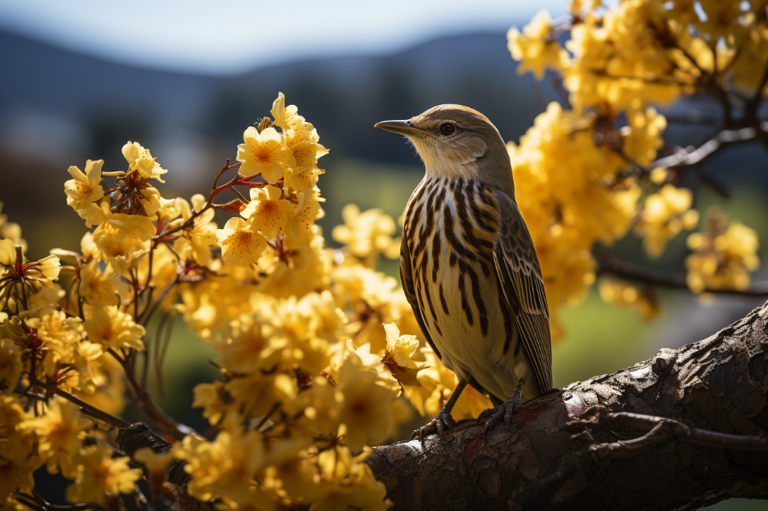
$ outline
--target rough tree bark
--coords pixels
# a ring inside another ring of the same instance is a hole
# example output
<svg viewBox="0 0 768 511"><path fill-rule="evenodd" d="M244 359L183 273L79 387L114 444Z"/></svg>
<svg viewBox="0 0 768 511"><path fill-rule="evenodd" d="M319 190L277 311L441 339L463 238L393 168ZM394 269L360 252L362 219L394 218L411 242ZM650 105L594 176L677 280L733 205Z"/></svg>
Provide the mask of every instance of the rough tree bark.
<svg viewBox="0 0 768 511"><path fill-rule="evenodd" d="M377 478L385 484L397 510L481 509L486 510L695 510L732 497L768 499L768 399L768 303L709 338L675 350L663 349L652 358L610 375L598 376L528 402L516 411L511 432L502 422L484 438L482 424L463 423L446 434L446 438L428 437L423 450L418 440L374 448L368 462Z"/></svg>

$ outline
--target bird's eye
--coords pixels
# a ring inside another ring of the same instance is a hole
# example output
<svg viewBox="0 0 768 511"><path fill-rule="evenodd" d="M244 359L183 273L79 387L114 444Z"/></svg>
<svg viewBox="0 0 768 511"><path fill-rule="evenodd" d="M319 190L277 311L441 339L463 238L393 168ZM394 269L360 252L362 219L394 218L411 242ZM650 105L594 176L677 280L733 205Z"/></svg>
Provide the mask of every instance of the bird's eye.
<svg viewBox="0 0 768 511"><path fill-rule="evenodd" d="M443 135L448 136L452 134L456 131L456 128L454 124L450 123L445 123L440 127L440 131Z"/></svg>

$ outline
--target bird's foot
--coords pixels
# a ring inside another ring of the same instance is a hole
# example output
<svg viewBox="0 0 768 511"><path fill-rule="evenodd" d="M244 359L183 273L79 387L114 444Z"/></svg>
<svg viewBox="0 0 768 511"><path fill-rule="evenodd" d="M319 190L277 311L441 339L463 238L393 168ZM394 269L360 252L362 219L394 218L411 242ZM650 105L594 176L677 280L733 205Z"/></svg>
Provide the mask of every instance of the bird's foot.
<svg viewBox="0 0 768 511"><path fill-rule="evenodd" d="M422 427L415 430L409 440L419 439L423 449L424 445L424 438L432 434L437 433L444 439L445 437L445 431L451 429L457 425L456 421L452 418L451 413L443 409L437 415L434 419Z"/></svg>
<svg viewBox="0 0 768 511"><path fill-rule="evenodd" d="M488 419L485 425L485 433L486 437L490 431L504 418L507 425L510 430L512 429L512 418L515 410L522 402L522 390L525 380L524 378L521 378L518 383L514 392L507 401L493 408L484 410L478 417L478 422L484 419Z"/></svg>

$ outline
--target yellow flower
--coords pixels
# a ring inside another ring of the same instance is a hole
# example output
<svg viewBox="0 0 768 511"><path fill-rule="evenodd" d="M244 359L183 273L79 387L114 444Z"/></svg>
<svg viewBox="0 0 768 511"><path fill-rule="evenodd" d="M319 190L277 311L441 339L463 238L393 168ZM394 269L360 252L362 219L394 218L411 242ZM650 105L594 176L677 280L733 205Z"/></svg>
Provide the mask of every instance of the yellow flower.
<svg viewBox="0 0 768 511"><path fill-rule="evenodd" d="M287 404L296 397L297 389L295 378L284 373L274 374L265 374L260 370L244 376L232 379L228 384L229 393L241 409L244 414L257 417L262 417L276 404Z"/></svg>
<svg viewBox="0 0 768 511"><path fill-rule="evenodd" d="M346 245L354 256L364 260L368 259L367 266L373 266L375 262L374 257L380 253L384 253L389 258L399 258L400 246L400 239L393 239L396 229L394 219L377 208L368 210L362 213L356 205L348 204L342 210L342 217L345 225L339 225L333 228L332 235L333 239Z"/></svg>
<svg viewBox="0 0 768 511"><path fill-rule="evenodd" d="M210 424L218 424L220 420L228 410L232 400L227 394L226 385L224 381L217 380L211 383L202 383L195 386L193 390L193 408L203 408L203 417L209 420Z"/></svg>
<svg viewBox="0 0 768 511"><path fill-rule="evenodd" d="M307 122L304 117L298 114L298 108L294 105L285 106L285 99L283 93L279 93L278 97L273 104L273 108L271 112L275 120L275 125L282 128L286 139L286 145L293 150L301 147L306 142L317 145L315 159L327 153L328 150L316 143L320 140L317 132L312 124ZM306 160L304 165L310 164Z"/></svg>
<svg viewBox="0 0 768 511"><path fill-rule="evenodd" d="M610 278L603 278L599 280L598 288L601 299L605 302L613 304L623 307L636 308L644 320L649 321L655 318L660 311L660 306L654 295L649 291L640 291L634 286L623 280Z"/></svg>
<svg viewBox="0 0 768 511"><path fill-rule="evenodd" d="M150 447L142 447L133 453L133 459L144 466L148 472L147 479L150 489L150 494L155 498L161 497L165 491L164 484L166 480L166 469L169 463L177 459L176 451L170 450L164 453L155 453Z"/></svg>
<svg viewBox="0 0 768 511"><path fill-rule="evenodd" d="M698 222L698 213L690 208L692 204L692 192L687 189L677 188L670 184L665 184L659 192L648 196L645 201L645 205L635 229L636 234L643 237L643 245L650 258L658 258L664 250L668 241L684 229L691 230Z"/></svg>
<svg viewBox="0 0 768 511"><path fill-rule="evenodd" d="M64 383L72 387L72 391L77 391L92 394L97 390L104 395L94 396L94 400L101 401L97 408L112 414L119 414L123 401L119 393L122 388L121 383L116 383L121 389L111 389L119 392L115 397L110 390L110 380L106 377L104 365L109 369L111 357L103 358L104 348L99 344L82 339L75 347L73 368L76 370L69 373L72 377L76 377L76 381ZM60 387L65 389L64 384ZM117 364L116 360L113 364Z"/></svg>
<svg viewBox="0 0 768 511"><path fill-rule="evenodd" d="M328 153L328 149L318 143L319 137L313 125L300 116L295 105L285 106L284 96L281 92L273 105L272 114L275 119L275 125L282 128L285 144L291 151L293 164L284 168L285 189L293 197L302 192L310 193L315 187L319 176L326 172L317 167L317 160ZM289 199L295 203L295 199Z"/></svg>
<svg viewBox="0 0 768 511"><path fill-rule="evenodd" d="M273 128L266 128L260 134L256 128L251 126L244 131L244 144L238 145L237 161L243 162L238 171L241 175L248 176L259 174L270 183L276 183L283 175L283 169L295 165L292 152L286 147L280 134Z"/></svg>
<svg viewBox="0 0 768 511"><path fill-rule="evenodd" d="M274 124L279 127L285 130L286 128L285 115L286 117L285 97L283 93L279 91L278 96L274 101L273 106L271 113L274 119Z"/></svg>
<svg viewBox="0 0 768 511"><path fill-rule="evenodd" d="M26 412L20 396L12 394L6 396L0 395L0 475L0 503L5 501L6 497L14 491L28 491L34 486L33 473L43 463L35 453L37 439L36 435L22 428L25 421L31 419L33 415L32 409Z"/></svg>
<svg viewBox="0 0 768 511"><path fill-rule="evenodd" d="M5 502L6 498L13 493L19 491L28 491L35 486L33 475L34 467L29 460L22 458L0 457L0 474L4 475L0 479L0 503Z"/></svg>
<svg viewBox="0 0 768 511"><path fill-rule="evenodd" d="M412 357L422 355L417 351L419 347L419 342L415 335L401 335L397 326L393 323L383 324L386 331L387 346L386 351L381 361L391 372L394 377L403 385L420 385L416 374L425 367L417 363Z"/></svg>
<svg viewBox="0 0 768 511"><path fill-rule="evenodd" d="M22 371L22 350L10 339L0 339L0 393L8 394L14 391Z"/></svg>
<svg viewBox="0 0 768 511"><path fill-rule="evenodd" d="M323 486L321 495L310 507L310 511L332 511L337 509L386 510L393 504L385 499L386 489L383 484L374 478L369 466L364 462L372 452L369 447L364 447L360 454L353 457L349 448L338 445L333 448L320 452L317 457L317 464L320 470L319 478Z"/></svg>
<svg viewBox="0 0 768 511"><path fill-rule="evenodd" d="M81 239L80 243L81 251L82 255L86 261L92 260L93 259L100 260L101 256L99 249L95 243L93 239L93 232L86 232Z"/></svg>
<svg viewBox="0 0 768 511"><path fill-rule="evenodd" d="M636 179L622 179L621 175L627 163L614 148L596 142L597 137L619 140L617 132L602 132L600 119L595 112L580 113L564 110L558 103L550 103L545 112L537 117L533 125L520 140L520 145L508 144L515 182L517 203L530 231L541 266L551 316L553 337L559 335L558 309L565 304L575 304L583 298L595 279L595 263L589 250L598 241L609 245L625 235L636 215L636 203L642 191Z"/></svg>
<svg viewBox="0 0 768 511"><path fill-rule="evenodd" d="M331 282L329 272L332 265L332 252L324 247L324 239L318 226L314 225L303 237L285 236L281 243L276 243L266 250L258 262L258 269L260 276L258 287L260 292L272 294L277 297L300 296L313 291L327 288Z"/></svg>
<svg viewBox="0 0 768 511"><path fill-rule="evenodd" d="M47 352L40 367L45 373L48 377L54 377L59 370L77 362L77 355L79 344L83 337L83 329L82 322L79 317L68 317L63 311L51 308L41 310L37 317L26 317L27 326L36 330L36 335L43 344Z"/></svg>
<svg viewBox="0 0 768 511"><path fill-rule="evenodd" d="M91 305L120 305L121 297L125 297L129 291L129 285L119 277L114 271L111 265L107 265L103 272L99 267L97 260L93 260L80 268L80 279L79 290L80 296L84 298L86 302Z"/></svg>
<svg viewBox="0 0 768 511"><path fill-rule="evenodd" d="M350 355L339 370L340 391L344 396L344 401L339 420L346 425L347 431L345 438L347 446L353 451L358 451L367 443L379 443L384 441L390 432L391 422L389 411L390 402L395 398L395 393L391 390L378 384L378 378L376 374L365 369L357 355Z"/></svg>
<svg viewBox="0 0 768 511"><path fill-rule="evenodd" d="M529 70L533 72L536 79L542 79L545 68L560 69L567 62L568 58L567 52L561 47L553 35L551 20L548 12L544 10L539 12L523 30L522 35L515 26L507 32L508 48L514 59L520 61L517 73L522 74Z"/></svg>
<svg viewBox="0 0 768 511"><path fill-rule="evenodd" d="M696 82L698 71L689 61L687 68L682 61L687 59L677 46L685 47L685 38L688 33L688 25L678 23L673 12L662 7L661 3L642 0L627 0L605 9L598 3L593 3L572 28L570 40L565 44L573 57L562 69L564 84L570 93L569 100L575 109L601 108L608 104L617 109L624 109L632 105L638 109L649 103L670 103L682 93L693 93L693 88L689 85ZM577 10L585 7L581 1ZM672 8L678 7L677 1ZM691 54L690 47L686 53Z"/></svg>
<svg viewBox="0 0 768 511"><path fill-rule="evenodd" d="M250 189L251 202L240 213L242 217L246 219L252 231L259 231L269 239L276 237L282 228L283 230L294 209L294 204L281 197L283 193L279 187L273 186L268 186L260 189Z"/></svg>
<svg viewBox="0 0 768 511"><path fill-rule="evenodd" d="M84 327L90 341L103 345L105 350L109 348L117 349L122 348L134 348L138 350L144 350L142 339L145 333L144 327L135 323L131 316L120 311L114 306L97 305L93 308L90 316L84 323Z"/></svg>
<svg viewBox="0 0 768 511"><path fill-rule="evenodd" d="M310 139L308 139L290 145L294 158L297 169L311 169L316 168L317 163L317 159L328 153L328 149Z"/></svg>
<svg viewBox="0 0 768 511"><path fill-rule="evenodd" d="M0 239L0 282L2 290L0 294L0 311L12 303L14 308L20 305L28 308L32 296L43 288L51 289L60 272L60 261L58 257L51 255L35 262L25 262L21 246L17 245L10 239Z"/></svg>
<svg viewBox="0 0 768 511"><path fill-rule="evenodd" d="M218 243L222 250L222 257L225 263L247 266L254 263L261 255L266 247L266 238L262 233L252 231L248 225L241 218L233 217L228 220L223 229L217 230L216 233Z"/></svg>
<svg viewBox="0 0 768 511"><path fill-rule="evenodd" d="M152 156L149 150L143 147L137 142L128 141L122 148L122 153L129 165L129 172L138 172L141 177L146 180L153 178L164 183L163 179L159 177L168 172L159 165Z"/></svg>
<svg viewBox="0 0 768 511"><path fill-rule="evenodd" d="M140 197L139 201L143 210L143 211L150 220L156 220L157 216L157 211L163 207L163 203L165 199L163 199L159 191L150 185L140 189Z"/></svg>
<svg viewBox="0 0 768 511"><path fill-rule="evenodd" d="M627 114L629 125L622 130L622 148L625 155L632 160L642 166L648 165L656 158L657 152L664 144L661 134L666 127L666 119L662 114L658 114L654 108L649 108L644 111L638 110L630 110Z"/></svg>
<svg viewBox="0 0 768 511"><path fill-rule="evenodd" d="M336 433L340 424L341 407L344 401L344 395L323 376L317 376L312 379L310 388L299 394L304 414L312 431L325 436L330 436Z"/></svg>
<svg viewBox="0 0 768 511"><path fill-rule="evenodd" d="M125 278L130 278L130 270L134 268L140 259L150 249L150 241L145 228L133 229L125 229L121 223L103 222L93 233L92 240L100 255L106 263L110 263L115 271ZM133 216L141 224L148 221L151 226L151 222L147 217ZM129 215L120 215L127 217Z"/></svg>
<svg viewBox="0 0 768 511"><path fill-rule="evenodd" d="M59 467L64 477L73 478L77 475L77 467L74 462L75 457L82 445L83 431L92 427L93 423L82 415L78 407L58 396L54 396L49 402L46 413L22 424L21 428L33 431L39 436L39 454L46 462L49 473L58 473Z"/></svg>
<svg viewBox="0 0 768 511"><path fill-rule="evenodd" d="M21 227L16 222L8 222L8 216L2 213L3 204L0 200L0 239L8 239L12 240L14 244L22 246L23 252L26 252L27 247L27 243L21 236Z"/></svg>
<svg viewBox="0 0 768 511"><path fill-rule="evenodd" d="M764 63L768 57L768 25L763 22L753 24L744 36L744 39L740 46L740 52L731 71L734 84L740 89L748 94L755 94L757 88L761 83L762 74L755 72L755 66ZM764 96L768 87L765 86L762 92Z"/></svg>
<svg viewBox="0 0 768 511"><path fill-rule="evenodd" d="M319 190L315 189L310 191L293 194L288 198L295 204L293 213L286 228L287 234L299 240L304 240L311 234L315 219L322 218L323 212L319 203L325 200L319 196Z"/></svg>
<svg viewBox="0 0 768 511"><path fill-rule="evenodd" d="M85 211L92 207L99 211L98 204L93 204L104 196L103 189L100 184L101 178L101 171L104 161L100 160L93 161L87 160L85 168L85 173L75 166L70 166L68 171L73 178L65 183L64 187L67 198L67 204L69 205L85 219L89 218L90 214L84 214Z"/></svg>
<svg viewBox="0 0 768 511"><path fill-rule="evenodd" d="M310 190L316 187L319 176L325 173L325 171L314 166L308 167L300 167L296 168L290 167L285 169L284 181L286 188L297 192Z"/></svg>
<svg viewBox="0 0 768 511"><path fill-rule="evenodd" d="M76 364L77 373L80 377L79 389L69 390L81 399L101 410L119 417L126 405L125 372L123 368L113 356L103 356L102 345L86 341L82 341L78 344L79 360ZM86 379L85 385L81 382Z"/></svg>
<svg viewBox="0 0 768 511"><path fill-rule="evenodd" d="M113 236L118 243L126 236L132 238L139 239L143 241L148 241L155 235L156 229L151 220L147 217L138 215L118 214L113 214L108 217L107 222L115 228Z"/></svg>
<svg viewBox="0 0 768 511"><path fill-rule="evenodd" d="M722 38L726 40L743 30L743 26L740 22L740 18L745 15L740 2L715 0L699 0L701 10L705 13L703 20L696 17L693 23L700 32L708 35L712 41L717 41Z"/></svg>
<svg viewBox="0 0 768 511"><path fill-rule="evenodd" d="M12 275L16 277L22 277L27 281L32 281L50 288L56 279L57 281L60 270L60 261L58 257L50 255L36 262L26 263L22 260L17 260L18 253L12 240L3 238L0 242L0 265L5 267L5 276Z"/></svg>
<svg viewBox="0 0 768 511"><path fill-rule="evenodd" d="M108 494L129 493L135 489L135 483L143 476L141 468L129 468L130 457L112 457L113 451L110 447L100 444L89 446L83 449L77 459L77 471L74 482L66 488L66 500L72 503L84 502L103 505L107 504Z"/></svg>
<svg viewBox="0 0 768 511"><path fill-rule="evenodd" d="M238 430L235 434L225 430L220 432L215 440L211 442L190 436L185 437L181 445L176 451L187 463L184 469L191 477L188 487L189 494L205 502L219 496L225 496L239 503L248 503L256 497L265 498L252 484L252 479L264 463L264 445L262 435L252 431L244 433Z"/></svg>
<svg viewBox="0 0 768 511"><path fill-rule="evenodd" d="M197 216L190 227L182 231L181 235L174 243L174 251L184 259L192 259L200 264L207 264L210 258L210 247L216 244L216 233L217 226L213 219L216 212L212 209L207 209ZM187 222L193 214L189 204L185 200L180 200L176 203L180 210L181 217L177 222ZM195 212L201 212L207 200L199 193L190 198Z"/></svg>
<svg viewBox="0 0 768 511"><path fill-rule="evenodd" d="M694 252L686 258L685 265L688 270L687 277L688 287L695 293L700 293L706 289L731 289L742 290L748 287L751 279L749 274L758 268L760 263L757 253L759 246L758 237L754 230L736 221L729 222L718 209L713 207L709 211L707 217L707 230L703 233L695 233L690 235L687 240L688 247Z"/></svg>

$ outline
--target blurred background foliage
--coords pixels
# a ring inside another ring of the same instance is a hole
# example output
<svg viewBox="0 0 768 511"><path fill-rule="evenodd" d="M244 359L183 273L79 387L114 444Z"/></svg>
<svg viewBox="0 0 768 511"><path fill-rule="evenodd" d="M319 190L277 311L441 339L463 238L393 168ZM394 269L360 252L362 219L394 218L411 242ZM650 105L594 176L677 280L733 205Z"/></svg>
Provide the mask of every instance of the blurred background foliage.
<svg viewBox="0 0 768 511"><path fill-rule="evenodd" d="M413 150L396 137L387 136L372 128L375 121L410 117L434 105L447 102L465 104L487 114L507 140L517 141L555 95L550 82L517 75L503 32L450 34L389 55L348 54L286 62L227 76L174 72L128 65L66 50L29 36L0 30L0 62L5 72L0 84L0 199L10 220L20 223L30 247L28 258L43 258L53 246L74 250L86 228L66 204L63 189L69 165L83 165L86 159L105 159L104 170L115 170L121 163L120 149L127 140L136 140L148 147L169 172L162 195L187 197L205 191L228 157L233 161L243 128L269 113L263 110L281 90L317 128L323 144L332 151L321 162L327 172L318 183L326 198L324 219L319 222L331 244L330 230L340 222L343 205L354 202L363 210L376 207L397 219L423 171ZM653 355L660 347L676 347L705 337L764 301L758 298L718 296L704 306L683 290L661 292L662 313L651 323L644 322L635 311L602 303L594 289L583 303L562 313L566 335L554 346L554 380L557 387L603 373L611 372ZM728 200L702 187L693 198L699 212L714 203L755 230L764 244L759 253L762 263L753 280L768 278L765 246L768 239L768 161L764 148L751 144L725 149L708 163L708 173L728 185ZM162 377L162 395L155 379L151 388L169 414L203 431L208 424L199 411L190 408L192 387L197 383L214 379L219 372L206 361L215 353L177 321ZM659 260L649 261L638 240L630 234L612 249L622 259L653 269L681 273L687 252L683 235L675 238ZM679 102L663 113L673 116L714 115L718 107L696 96ZM701 137L706 127L670 122L664 137L684 146ZM765 510L764 503L733 500L712 507L721 510ZM398 262L383 260L381 269L396 277ZM128 411L126 419L141 419L139 411ZM508 24L522 26L527 19L510 19Z"/></svg>

